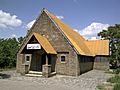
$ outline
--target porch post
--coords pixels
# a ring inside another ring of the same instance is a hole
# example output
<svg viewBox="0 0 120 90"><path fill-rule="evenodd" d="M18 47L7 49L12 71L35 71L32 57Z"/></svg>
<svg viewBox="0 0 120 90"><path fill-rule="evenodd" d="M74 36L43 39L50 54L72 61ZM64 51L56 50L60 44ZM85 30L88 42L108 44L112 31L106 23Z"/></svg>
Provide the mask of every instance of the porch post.
<svg viewBox="0 0 120 90"><path fill-rule="evenodd" d="M48 65L48 56L46 54L46 65Z"/></svg>

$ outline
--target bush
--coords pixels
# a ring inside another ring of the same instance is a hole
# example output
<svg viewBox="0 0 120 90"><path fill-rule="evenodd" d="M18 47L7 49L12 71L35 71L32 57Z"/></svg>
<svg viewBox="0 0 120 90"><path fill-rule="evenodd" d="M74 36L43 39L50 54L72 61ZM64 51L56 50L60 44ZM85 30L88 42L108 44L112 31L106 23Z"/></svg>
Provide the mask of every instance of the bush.
<svg viewBox="0 0 120 90"><path fill-rule="evenodd" d="M106 90L104 85L99 85L96 87L100 90Z"/></svg>
<svg viewBox="0 0 120 90"><path fill-rule="evenodd" d="M116 76L110 78L106 81L113 83L120 83L120 76L116 75Z"/></svg>
<svg viewBox="0 0 120 90"><path fill-rule="evenodd" d="M120 83L119 83L115 84L115 85L113 89L114 90L120 90Z"/></svg>
<svg viewBox="0 0 120 90"><path fill-rule="evenodd" d="M120 68L116 68L118 69L114 69L113 71L115 74L119 74L120 72Z"/></svg>

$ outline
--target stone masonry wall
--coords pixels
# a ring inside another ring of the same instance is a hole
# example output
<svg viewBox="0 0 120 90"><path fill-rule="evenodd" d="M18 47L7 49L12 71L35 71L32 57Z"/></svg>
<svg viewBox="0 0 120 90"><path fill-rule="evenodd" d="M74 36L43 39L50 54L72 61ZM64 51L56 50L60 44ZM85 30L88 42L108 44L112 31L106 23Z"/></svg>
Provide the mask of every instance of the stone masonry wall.
<svg viewBox="0 0 120 90"><path fill-rule="evenodd" d="M78 56L79 62L79 66L80 74L84 73L93 69L94 62L94 58L93 57L81 56L80 55Z"/></svg>
<svg viewBox="0 0 120 90"><path fill-rule="evenodd" d="M31 31L36 32L47 38L48 40L56 51L57 52L58 52L56 63L56 72L59 74L71 75L75 75L79 72L77 72L77 66L78 68L77 63L77 55L76 53L70 45L67 40L60 31L50 19L46 14L47 13L42 13L42 14L39 19L31 30L30 33ZM66 59L65 63L61 63L60 58L61 55L65 53L66 52L69 54L66 54Z"/></svg>
<svg viewBox="0 0 120 90"><path fill-rule="evenodd" d="M109 57L107 56L96 56L95 58L94 65L94 69L101 70L108 70L109 68Z"/></svg>
<svg viewBox="0 0 120 90"><path fill-rule="evenodd" d="M80 74L84 73L93 69L93 63L95 62L87 62L85 63L80 63L80 69L81 73Z"/></svg>
<svg viewBox="0 0 120 90"><path fill-rule="evenodd" d="M23 55L18 53L17 56L17 61L16 66L16 70L19 74L21 68Z"/></svg>
<svg viewBox="0 0 120 90"><path fill-rule="evenodd" d="M16 71L22 73L20 72L24 73L22 72L26 70L23 70L26 68L22 68L25 66L23 65L25 61L24 62L25 58L25 55L23 54L19 54L18 52L17 57L16 70Z"/></svg>

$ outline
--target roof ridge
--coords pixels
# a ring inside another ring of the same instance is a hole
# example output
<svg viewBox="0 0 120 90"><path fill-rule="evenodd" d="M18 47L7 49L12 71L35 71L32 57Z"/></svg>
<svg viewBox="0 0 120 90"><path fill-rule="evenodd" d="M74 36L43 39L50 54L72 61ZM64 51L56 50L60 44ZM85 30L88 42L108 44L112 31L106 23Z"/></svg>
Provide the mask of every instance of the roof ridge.
<svg viewBox="0 0 120 90"><path fill-rule="evenodd" d="M90 51L85 42L86 40L77 32L73 30L70 26L66 24L62 21L59 19L54 15L47 10L45 10L46 14L51 18L49 19L52 19L57 26L57 27L61 28L60 29L65 35L72 44L76 50L77 50L79 54L89 56L94 56L94 54Z"/></svg>
<svg viewBox="0 0 120 90"><path fill-rule="evenodd" d="M68 25L58 18L61 22L70 28L76 33L78 34L85 40L85 38L81 35L80 34L81 33L79 33L74 30L72 29L74 28L72 28ZM43 12L44 10L47 14L48 13L49 16L49 13L52 14L56 19L57 17L46 9L44 7Z"/></svg>

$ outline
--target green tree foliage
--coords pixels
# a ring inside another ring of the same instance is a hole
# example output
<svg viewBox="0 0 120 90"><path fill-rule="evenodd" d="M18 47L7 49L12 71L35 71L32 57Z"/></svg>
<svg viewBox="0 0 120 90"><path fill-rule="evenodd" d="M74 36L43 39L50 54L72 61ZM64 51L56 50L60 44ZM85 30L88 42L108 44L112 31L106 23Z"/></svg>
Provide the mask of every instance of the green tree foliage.
<svg viewBox="0 0 120 90"><path fill-rule="evenodd" d="M0 68L4 68L9 67L7 68L11 67L15 67L16 64L17 52L19 48L19 44L22 42L23 38L21 37L19 38L18 39L18 40L15 38L4 39L0 39Z"/></svg>
<svg viewBox="0 0 120 90"><path fill-rule="evenodd" d="M114 26L110 26L109 25L108 30L103 30L103 31L98 33L98 36L101 36L101 38L108 39L110 40L110 63L113 64L111 65L115 67L119 65L120 63L120 24L115 24Z"/></svg>
<svg viewBox="0 0 120 90"><path fill-rule="evenodd" d="M24 38L25 37L19 37L18 40L19 44L21 44Z"/></svg>

